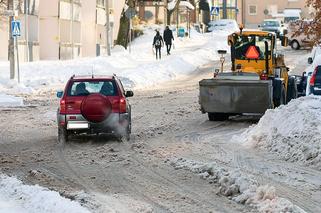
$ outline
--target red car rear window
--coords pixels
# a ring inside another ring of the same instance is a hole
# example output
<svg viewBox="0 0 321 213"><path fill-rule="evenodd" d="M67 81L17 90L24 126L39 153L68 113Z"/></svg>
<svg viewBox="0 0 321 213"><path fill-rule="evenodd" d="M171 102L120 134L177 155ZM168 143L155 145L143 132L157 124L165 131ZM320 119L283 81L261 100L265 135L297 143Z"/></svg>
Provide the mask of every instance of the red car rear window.
<svg viewBox="0 0 321 213"><path fill-rule="evenodd" d="M112 81L94 80L96 81L89 80L91 81L71 81L68 89L67 96L86 96L90 94L99 93L100 93L106 96L118 96L119 94L115 81L111 80Z"/></svg>

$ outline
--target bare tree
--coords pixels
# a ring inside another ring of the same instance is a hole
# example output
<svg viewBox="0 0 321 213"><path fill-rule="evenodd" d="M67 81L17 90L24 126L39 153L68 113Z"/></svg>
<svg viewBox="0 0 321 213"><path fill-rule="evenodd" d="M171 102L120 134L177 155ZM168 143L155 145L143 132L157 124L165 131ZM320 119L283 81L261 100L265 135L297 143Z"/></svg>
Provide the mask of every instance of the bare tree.
<svg viewBox="0 0 321 213"><path fill-rule="evenodd" d="M306 3L306 7L311 7L315 10L312 21L308 22L301 21L302 26L303 25L301 29L297 30L296 31L293 35L292 37L296 37L303 34L307 37L303 40L305 40L309 41L308 45L310 50L315 46L321 44L321 9L320 11L321 5L321 0L307 0Z"/></svg>
<svg viewBox="0 0 321 213"><path fill-rule="evenodd" d="M5 15L2 14L3 11L12 10L14 9L19 11L20 12L24 12L23 8L21 8L24 1L26 1L27 0L0 0L0 29L6 28L8 25L9 17ZM15 5L15 8L11 8L13 7L11 6L13 1L14 1Z"/></svg>
<svg viewBox="0 0 321 213"><path fill-rule="evenodd" d="M177 10L181 1L182 0L173 0L176 1L175 7L171 10L169 10L168 6L168 2L166 6L165 4L166 9L167 19L166 18L167 22L167 23L165 24L170 25L171 17L174 12L175 11Z"/></svg>
<svg viewBox="0 0 321 213"><path fill-rule="evenodd" d="M0 29L4 29L2 28L7 27L8 23L8 16L3 16L5 15L1 14L3 10L4 11L8 9L7 6L8 8L8 2L7 0L3 0L1 1L0 2Z"/></svg>
<svg viewBox="0 0 321 213"><path fill-rule="evenodd" d="M116 43L117 45L121 45L127 49L127 46L129 41L130 29L130 19L126 17L125 13L126 11L124 7L121 15L119 29ZM166 8L167 20L167 25L170 25L170 22L172 14L177 10L181 1L182 0L173 0L176 1L175 6L175 7L170 10L168 8L168 0L164 2ZM136 8L136 5L138 1L130 0L126 0L125 3L125 4L129 6L129 8Z"/></svg>

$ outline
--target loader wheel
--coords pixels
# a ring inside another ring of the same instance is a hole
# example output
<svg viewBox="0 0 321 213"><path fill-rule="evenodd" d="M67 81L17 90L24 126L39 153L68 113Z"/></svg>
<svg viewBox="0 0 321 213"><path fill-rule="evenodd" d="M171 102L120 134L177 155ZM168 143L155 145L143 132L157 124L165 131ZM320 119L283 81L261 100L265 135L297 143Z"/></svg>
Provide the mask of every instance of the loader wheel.
<svg viewBox="0 0 321 213"><path fill-rule="evenodd" d="M287 101L286 103L290 102L292 99L296 99L298 95L298 91L297 86L295 80L295 78L293 77L289 77L288 87L287 94Z"/></svg>
<svg viewBox="0 0 321 213"><path fill-rule="evenodd" d="M223 121L228 120L229 116L229 114L227 113L208 113L208 117L210 121Z"/></svg>
<svg viewBox="0 0 321 213"><path fill-rule="evenodd" d="M283 84L282 85L280 93L280 98L278 98L274 100L274 104L275 108L280 106L281 105L285 105L286 103L285 92L285 88Z"/></svg>

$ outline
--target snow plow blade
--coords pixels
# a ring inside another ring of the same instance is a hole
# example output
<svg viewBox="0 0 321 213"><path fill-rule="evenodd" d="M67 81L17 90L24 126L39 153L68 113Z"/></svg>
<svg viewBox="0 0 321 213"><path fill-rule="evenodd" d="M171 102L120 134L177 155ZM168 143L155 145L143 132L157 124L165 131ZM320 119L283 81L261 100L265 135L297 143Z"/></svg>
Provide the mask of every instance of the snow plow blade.
<svg viewBox="0 0 321 213"><path fill-rule="evenodd" d="M264 113L268 109L272 108L273 104L272 96L273 92L272 81L268 80L244 80L222 79L204 79L199 82L200 92L199 101L202 113L226 113L231 114L254 113Z"/></svg>

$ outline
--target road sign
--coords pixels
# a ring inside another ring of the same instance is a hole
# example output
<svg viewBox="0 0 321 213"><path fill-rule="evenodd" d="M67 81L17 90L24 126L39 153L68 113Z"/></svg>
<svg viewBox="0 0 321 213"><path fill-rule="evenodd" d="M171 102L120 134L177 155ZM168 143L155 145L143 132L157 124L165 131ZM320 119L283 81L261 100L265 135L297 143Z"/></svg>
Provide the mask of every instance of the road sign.
<svg viewBox="0 0 321 213"><path fill-rule="evenodd" d="M18 10L5 10L7 11L3 11L3 15L6 16L18 16Z"/></svg>
<svg viewBox="0 0 321 213"><path fill-rule="evenodd" d="M16 37L17 36L21 36L21 34L20 21L12 21L12 36Z"/></svg>
<svg viewBox="0 0 321 213"><path fill-rule="evenodd" d="M211 15L216 15L216 17L219 13L219 7L211 7Z"/></svg>
<svg viewBox="0 0 321 213"><path fill-rule="evenodd" d="M130 19L134 18L136 14L136 13L134 8L128 8L125 12L126 17Z"/></svg>

